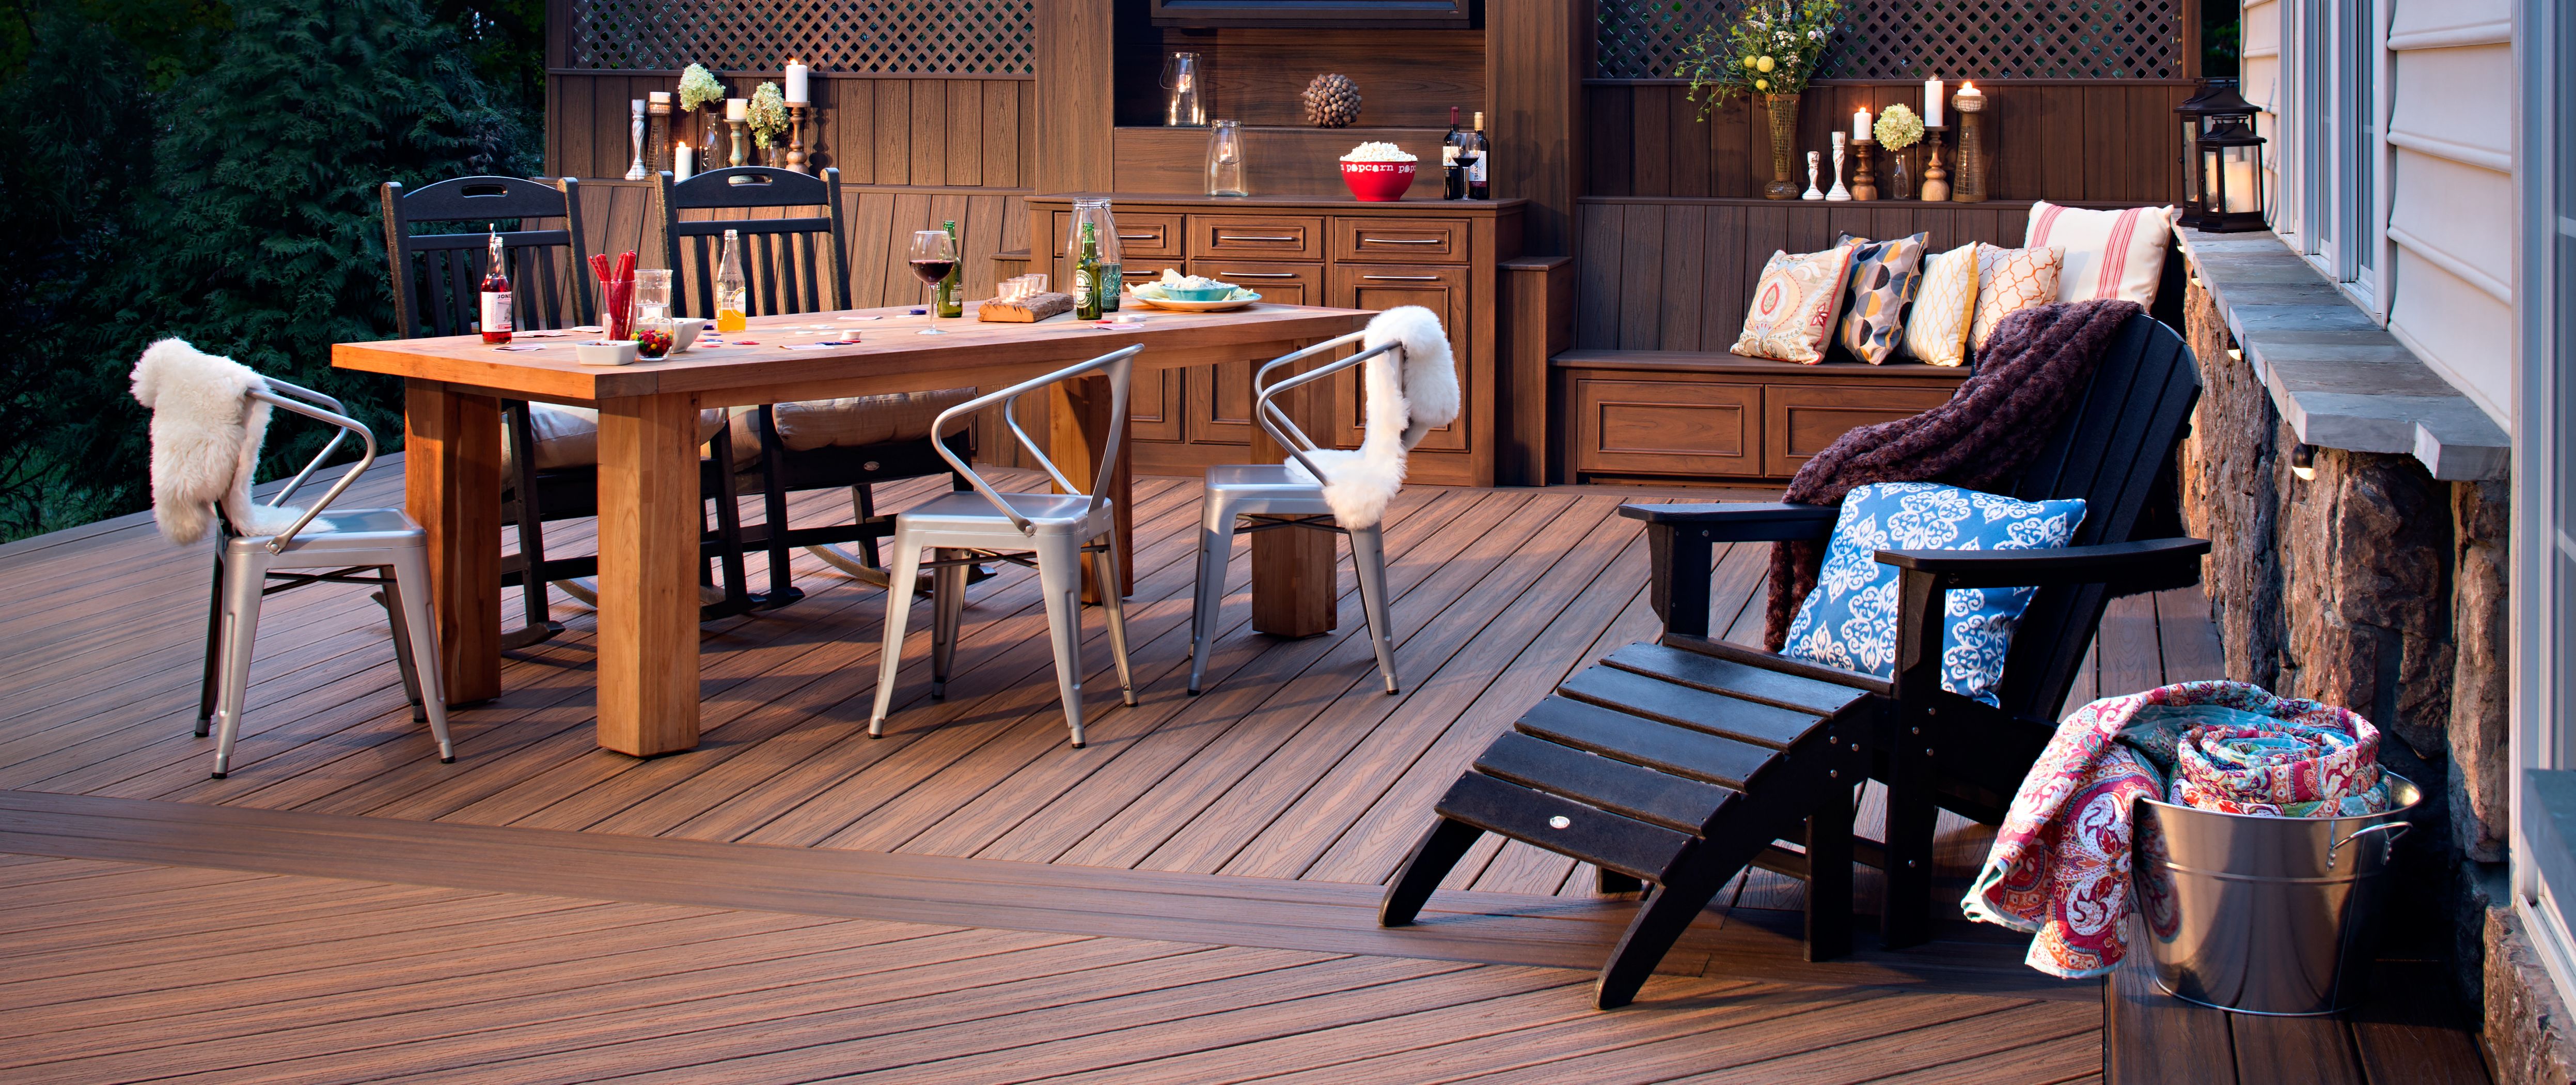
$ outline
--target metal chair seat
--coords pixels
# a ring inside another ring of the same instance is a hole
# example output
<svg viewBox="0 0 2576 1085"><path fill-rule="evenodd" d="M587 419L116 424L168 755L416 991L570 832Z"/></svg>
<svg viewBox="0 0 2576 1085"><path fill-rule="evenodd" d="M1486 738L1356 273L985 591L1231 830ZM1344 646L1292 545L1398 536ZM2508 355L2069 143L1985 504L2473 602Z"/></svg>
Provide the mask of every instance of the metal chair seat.
<svg viewBox="0 0 2576 1085"><path fill-rule="evenodd" d="M1030 526L1025 534L1012 517L995 509L993 502L981 494L970 491L940 494L898 515L899 528L923 537L937 536L943 540L990 539L994 546L1010 550L1033 534L1072 534L1087 539L1106 533L1114 523L1112 504L1104 503L1094 510L1087 495L1044 493L997 493L999 500ZM977 543L944 541L925 545L973 546Z"/></svg>

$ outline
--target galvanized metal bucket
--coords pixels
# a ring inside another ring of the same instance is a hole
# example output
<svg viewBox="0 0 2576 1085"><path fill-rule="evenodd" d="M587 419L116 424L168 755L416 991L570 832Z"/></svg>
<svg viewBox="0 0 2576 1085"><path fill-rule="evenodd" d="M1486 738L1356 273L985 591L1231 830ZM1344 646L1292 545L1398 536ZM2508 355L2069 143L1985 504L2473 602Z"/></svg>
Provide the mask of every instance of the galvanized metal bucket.
<svg viewBox="0 0 2576 1085"><path fill-rule="evenodd" d="M2133 807L2132 879L2143 947L2150 953L2160 988L2183 1000L2232 1012L2276 1016L2325 1015L2349 1008L2361 998L2386 884L2391 846L2411 827L2406 818L2422 798L2419 787L2391 773L2391 810L2378 814L2330 818L2281 818L2222 813L2140 798Z"/></svg>

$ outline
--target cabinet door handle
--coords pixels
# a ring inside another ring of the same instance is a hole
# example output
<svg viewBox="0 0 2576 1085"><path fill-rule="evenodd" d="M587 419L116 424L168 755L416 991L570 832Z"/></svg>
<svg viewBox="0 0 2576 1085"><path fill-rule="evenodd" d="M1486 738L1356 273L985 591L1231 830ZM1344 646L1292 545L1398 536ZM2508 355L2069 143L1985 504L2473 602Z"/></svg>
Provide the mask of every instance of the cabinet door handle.
<svg viewBox="0 0 2576 1085"><path fill-rule="evenodd" d="M1364 280L1397 281L1439 281L1441 276L1427 275L1380 275L1370 274L1360 276Z"/></svg>
<svg viewBox="0 0 2576 1085"><path fill-rule="evenodd" d="M1271 273L1228 271L1219 271L1215 274L1239 278L1266 278L1287 279L1296 277L1295 273Z"/></svg>
<svg viewBox="0 0 2576 1085"><path fill-rule="evenodd" d="M1150 240L1159 241L1162 236L1158 233L1145 233L1141 234L1120 234L1116 235L1119 240Z"/></svg>
<svg viewBox="0 0 2576 1085"><path fill-rule="evenodd" d="M1220 242L1237 241L1262 242L1299 242L1301 238L1293 236L1262 236L1228 235L1219 234L1216 239Z"/></svg>
<svg viewBox="0 0 2576 1085"><path fill-rule="evenodd" d="M1433 245L1446 243L1447 238L1413 239L1395 239L1371 237L1363 235L1359 239L1360 243L1365 244Z"/></svg>

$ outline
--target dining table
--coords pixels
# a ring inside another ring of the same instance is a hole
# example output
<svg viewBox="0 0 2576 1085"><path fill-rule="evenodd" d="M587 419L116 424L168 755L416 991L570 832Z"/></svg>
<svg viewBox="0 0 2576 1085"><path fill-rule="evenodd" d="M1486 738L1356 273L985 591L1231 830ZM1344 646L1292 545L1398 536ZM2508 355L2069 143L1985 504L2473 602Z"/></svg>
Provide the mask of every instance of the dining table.
<svg viewBox="0 0 2576 1085"><path fill-rule="evenodd" d="M601 747L640 757L688 750L699 742L701 504L698 425L699 410L963 387L1002 388L1135 344L1139 369L1162 370L1271 358L1363 327L1372 312L1256 302L1228 312L1132 312L1117 324L1062 315L1029 323L940 318L941 335L920 334L929 319L898 308L755 317L745 329L653 361L599 366L578 361L574 345L597 332L523 333L500 347L472 335L334 344L334 367L403 378L406 509L427 533L444 689L452 706L488 701L501 696L501 404L508 399L591 407L598 409L597 741ZM1092 376L1051 386L1048 405L1048 453L1076 487L1090 487L1113 426L1107 380ZM1255 598L1333 584L1332 549L1304 546L1259 547L1268 532L1255 535ZM1123 451L1111 481L1123 570L1134 569L1130 469Z"/></svg>

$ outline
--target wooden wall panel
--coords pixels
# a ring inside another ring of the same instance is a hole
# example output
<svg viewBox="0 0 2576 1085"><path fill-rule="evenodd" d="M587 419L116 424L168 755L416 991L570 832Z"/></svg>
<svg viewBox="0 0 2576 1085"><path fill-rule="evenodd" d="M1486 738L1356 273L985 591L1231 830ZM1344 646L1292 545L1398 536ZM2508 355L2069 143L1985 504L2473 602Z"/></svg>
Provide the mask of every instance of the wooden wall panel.
<svg viewBox="0 0 2576 1085"><path fill-rule="evenodd" d="M1016 263L998 267L995 256L1022 243L1028 235L1026 203L1020 193L956 187L938 188L844 187L845 236L853 306L920 305L926 293L905 265L904 247L914 230L936 228L951 218L960 224L967 298L991 297L1000 278L1019 273ZM638 252L640 267L670 266L661 249L658 224L650 222L651 186L645 182L595 181L581 185L586 240L594 253ZM683 268L684 289L695 270ZM778 217L778 213L764 212L751 217Z"/></svg>
<svg viewBox="0 0 2576 1085"><path fill-rule="evenodd" d="M1991 164L1990 199L2146 203L2179 201L2181 143L2173 108L2190 95L2191 83L2170 81L1997 81L1986 83L1985 140ZM1685 85L1672 81L1588 82L1584 88L1584 119L1590 131L1585 195L1757 198L1772 175L1768 119L1757 104L1740 100L1715 107L1704 122ZM1849 131L1853 111L1866 105L1875 115L1896 102L1920 109L1921 83L1819 81L1802 96L1793 180L1804 187L1803 151L1829 151L1832 131ZM1943 159L1955 168L1956 127ZM1884 178L1888 156L1880 151L1877 169Z"/></svg>
<svg viewBox="0 0 2576 1085"><path fill-rule="evenodd" d="M1130 126L1156 126L1163 120L1163 92L1159 86L1161 55L1173 51L1195 51L1201 61L1209 117L1236 120L1247 126L1304 126L1300 93L1319 74L1337 71L1357 83L1363 100L1359 127L1447 127L1450 107L1458 107L1462 126L1474 111L1488 110L1484 30L1377 30L1323 27L1287 29L1229 28L1202 30L1138 27L1133 41L1121 43L1120 70L1116 73L1117 123Z"/></svg>
<svg viewBox="0 0 2576 1085"><path fill-rule="evenodd" d="M815 106L807 121L808 153L814 165L840 168L846 185L1026 188L1034 128L1026 113L1035 101L1035 81L1028 78L874 78L817 74L811 83ZM676 73L571 71L549 73L546 174L604 179L622 178L631 162L629 114L631 100L676 87ZM727 85L742 94L777 75L771 73L724 73ZM695 128L694 117L675 111L673 124Z"/></svg>

